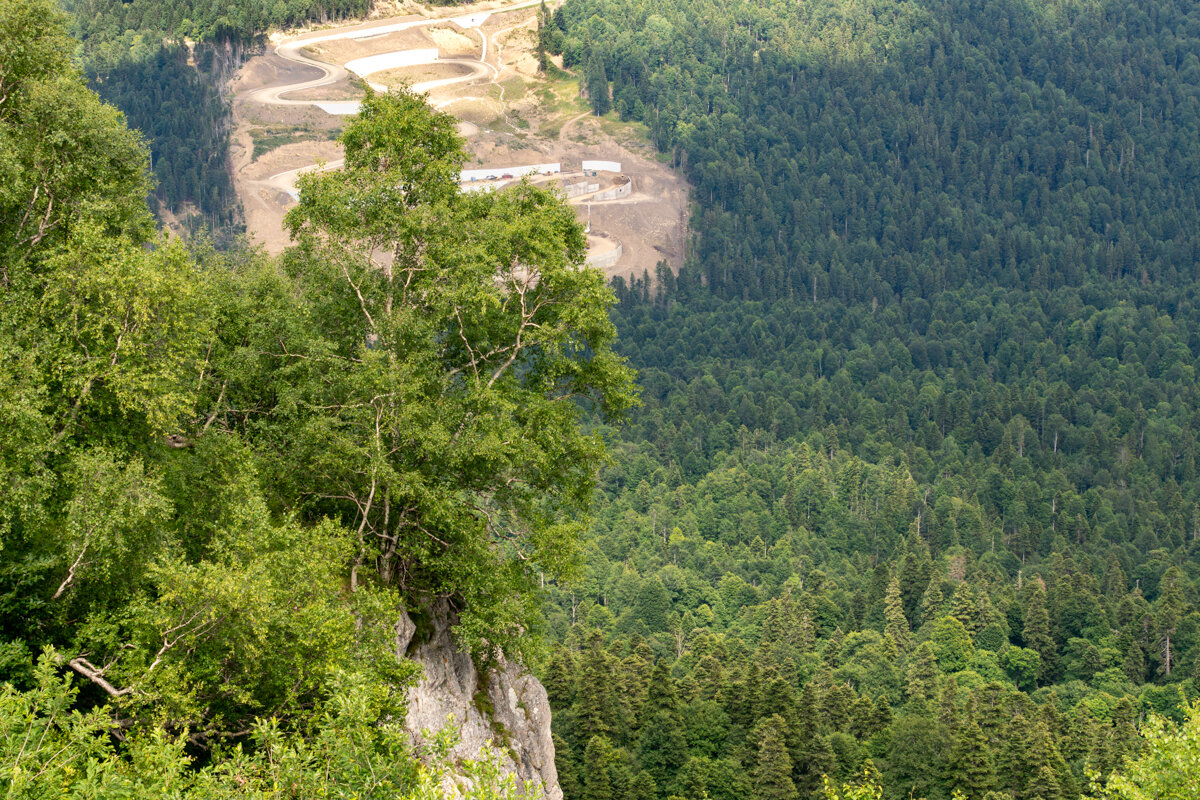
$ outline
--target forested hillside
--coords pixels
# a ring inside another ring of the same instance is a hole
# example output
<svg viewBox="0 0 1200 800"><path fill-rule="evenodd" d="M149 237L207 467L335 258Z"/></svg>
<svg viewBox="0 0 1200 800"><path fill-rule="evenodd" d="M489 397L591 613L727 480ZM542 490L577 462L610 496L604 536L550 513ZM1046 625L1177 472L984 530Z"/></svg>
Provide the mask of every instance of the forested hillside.
<svg viewBox="0 0 1200 800"><path fill-rule="evenodd" d="M607 0L570 0L561 9L565 61L584 68L594 56L604 65L618 114L646 121L656 142L686 170L700 205L697 269L722 294L768 300L798 295L885 302L892 294L929 294L976 280L1022 289L1078 285L1090 274L1167 283L1196 278L1200 150L1200 8L1177 0L1042 3L872 0L803 3Z"/></svg>
<svg viewBox="0 0 1200 800"><path fill-rule="evenodd" d="M1182 721L1200 679L1200 474L1198 468L1200 105L1200 10L1177 2L751 2L567 0L550 36L603 112L607 80L615 114L640 121L694 186L693 253L683 271L618 285L620 345L640 372L645 404L617 438L581 581L551 588L559 646L545 666L568 797L699 797L785 799L824 797L823 776L846 782L874 769L886 798L1076 798L1140 747L1134 730L1152 710Z"/></svg>

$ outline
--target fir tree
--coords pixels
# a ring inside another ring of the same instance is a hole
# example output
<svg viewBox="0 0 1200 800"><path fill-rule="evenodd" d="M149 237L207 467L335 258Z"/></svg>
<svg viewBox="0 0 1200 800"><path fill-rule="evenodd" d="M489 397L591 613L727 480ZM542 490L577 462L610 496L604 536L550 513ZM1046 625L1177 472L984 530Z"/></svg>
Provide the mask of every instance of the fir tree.
<svg viewBox="0 0 1200 800"><path fill-rule="evenodd" d="M1046 604L1045 585L1039 579L1032 581L1026 595L1024 606L1024 626L1022 638L1026 647L1038 653L1042 658L1039 680L1046 683L1054 673L1057 662L1057 647L1051 633L1051 626Z"/></svg>
<svg viewBox="0 0 1200 800"><path fill-rule="evenodd" d="M927 641L921 643L912 654L906 670L905 692L909 700L916 701L925 701L933 699L937 690L937 679L939 674L937 661L932 645Z"/></svg>
<svg viewBox="0 0 1200 800"><path fill-rule="evenodd" d="M793 782L803 798L814 796L822 787L822 776L832 772L834 765L834 757L826 739L819 732L820 710L815 683L810 682L805 685L800 694L796 718L794 722L795 732L788 740L792 742Z"/></svg>
<svg viewBox="0 0 1200 800"><path fill-rule="evenodd" d="M583 787L579 800L613 800L613 787L609 772L614 755L611 743L603 736L593 736L588 742L584 755Z"/></svg>
<svg viewBox="0 0 1200 800"><path fill-rule="evenodd" d="M1159 596L1154 606L1153 618L1156 637L1154 653L1159 666L1157 671L1165 676L1170 675L1178 660L1178 642L1173 640L1187 603L1180 586L1182 577L1178 568L1172 565L1163 575L1159 588Z"/></svg>
<svg viewBox="0 0 1200 800"><path fill-rule="evenodd" d="M942 576L940 571L935 571L931 577L922 597L921 604L921 617L922 623L931 623L941 615L944 599L942 588Z"/></svg>
<svg viewBox="0 0 1200 800"><path fill-rule="evenodd" d="M658 786L672 786L676 774L688 759L688 750L681 722L677 713L659 709L646 714L642 728L638 738L638 757L645 774L649 775Z"/></svg>
<svg viewBox="0 0 1200 800"><path fill-rule="evenodd" d="M541 1L537 21L536 53L539 71L545 72L549 64L547 52L550 32L550 15L545 0Z"/></svg>
<svg viewBox="0 0 1200 800"><path fill-rule="evenodd" d="M615 676L611 656L601 646L600 632L593 632L590 637L587 650L582 654L580 674L572 716L575 724L576 742L587 742L590 748L592 739L596 737L609 737L613 732L613 721L620 717L618 700L614 692Z"/></svg>
<svg viewBox="0 0 1200 800"><path fill-rule="evenodd" d="M606 72L603 58L597 49L593 48L589 56L585 69L585 77L587 93L594 113L598 116L606 114L611 108L609 82Z"/></svg>
<svg viewBox="0 0 1200 800"><path fill-rule="evenodd" d="M957 732L960 715L958 704L958 691L957 680L951 675L943 685L940 698L939 721L949 732Z"/></svg>
<svg viewBox="0 0 1200 800"><path fill-rule="evenodd" d="M969 702L966 710L965 721L957 727L948 763L949 771L949 785L962 791L970 798L978 798L995 787L996 778L986 738L975 717L974 702Z"/></svg>
<svg viewBox="0 0 1200 800"><path fill-rule="evenodd" d="M556 650L547 668L546 675L543 682L547 692L549 702L553 708L569 708L573 701L574 689L574 673L575 667L573 654L569 649L564 647Z"/></svg>
<svg viewBox="0 0 1200 800"><path fill-rule="evenodd" d="M903 652L907 650L911 643L911 630L904 612L898 576L893 575L888 584L884 600L885 633L892 639L898 649Z"/></svg>
<svg viewBox="0 0 1200 800"><path fill-rule="evenodd" d="M694 671L694 675L698 689L698 695L701 699L710 700L721 700L726 683L726 678L724 670L719 660L711 655L705 655L699 660Z"/></svg>
<svg viewBox="0 0 1200 800"><path fill-rule="evenodd" d="M578 772L576 759L570 746L565 739L556 734L552 734L552 740L555 751L555 763L559 784L563 792L564 797L582 797L582 786Z"/></svg>
<svg viewBox="0 0 1200 800"><path fill-rule="evenodd" d="M983 627L984 623L983 615L978 596L965 581L957 585L951 603L950 615L961 622L968 632L973 636Z"/></svg>
<svg viewBox="0 0 1200 800"><path fill-rule="evenodd" d="M1057 778L1052 768L1047 764L1042 764L1035 769L1026 785L1024 792L1020 796L1021 800L1062 800L1063 794Z"/></svg>
<svg viewBox="0 0 1200 800"><path fill-rule="evenodd" d="M792 762L784 743L784 719L778 715L772 715L760 723L755 732L757 751L752 776L754 789L753 796L755 800L797 800L798 794L796 786L792 779Z"/></svg>

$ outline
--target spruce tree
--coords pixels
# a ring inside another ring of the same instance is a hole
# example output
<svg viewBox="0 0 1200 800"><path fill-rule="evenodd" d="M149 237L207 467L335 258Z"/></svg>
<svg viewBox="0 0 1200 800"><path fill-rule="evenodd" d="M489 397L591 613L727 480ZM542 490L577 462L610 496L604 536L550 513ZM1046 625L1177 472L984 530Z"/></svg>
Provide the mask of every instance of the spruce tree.
<svg viewBox="0 0 1200 800"><path fill-rule="evenodd" d="M555 763L559 784L565 797L582 797L579 765L570 746L567 741L557 734L551 734L555 752Z"/></svg>
<svg viewBox="0 0 1200 800"><path fill-rule="evenodd" d="M704 655L698 662L693 673L698 689L698 695L700 699L709 700L722 700L726 686L726 676L720 661L712 655Z"/></svg>
<svg viewBox="0 0 1200 800"><path fill-rule="evenodd" d="M1030 779L1032 769L1030 747L1030 736L1031 726L1028 718L1023 714L1018 712L1010 720L1005 730L1002 745L997 751L995 761L996 772L1001 785L1013 792L1014 796L1022 797L1025 786Z"/></svg>
<svg viewBox="0 0 1200 800"><path fill-rule="evenodd" d="M950 675L943 685L940 698L939 721L948 731L956 733L959 724L960 714L958 706L958 689L957 680Z"/></svg>
<svg viewBox="0 0 1200 800"><path fill-rule="evenodd" d="M898 576L893 575L888 584L884 600L885 633L894 641L897 647L901 652L906 651L911 644L911 630L904 612Z"/></svg>
<svg viewBox="0 0 1200 800"><path fill-rule="evenodd" d="M834 765L834 757L826 739L821 734L819 728L821 717L818 694L815 683L810 681L801 691L794 725L796 730L790 738L794 748L791 752L793 767L792 773L793 781L801 796L806 798L814 796L822 787L822 776L830 773Z"/></svg>
<svg viewBox="0 0 1200 800"><path fill-rule="evenodd" d="M796 786L792 779L792 761L785 746L784 735L785 721L780 715L773 715L759 723L755 733L755 738L757 749L754 766L752 770L753 796L755 800L795 800L799 797Z"/></svg>
<svg viewBox="0 0 1200 800"><path fill-rule="evenodd" d="M549 11L544 0L541 1L537 21L537 29L536 52L539 70L544 73L549 63L547 52L550 27Z"/></svg>
<svg viewBox="0 0 1200 800"><path fill-rule="evenodd" d="M838 682L827 688L822 704L825 723L833 730L840 731L848 730L851 719L851 714L855 700L853 690L845 683Z"/></svg>
<svg viewBox="0 0 1200 800"><path fill-rule="evenodd" d="M975 717L974 702L969 702L966 710L965 721L957 727L948 763L949 771L949 785L962 791L970 798L978 798L995 787L996 778L986 738Z"/></svg>
<svg viewBox="0 0 1200 800"><path fill-rule="evenodd" d="M932 575L922 597L921 604L921 620L923 624L932 622L942 614L944 598L942 587L942 576L940 570Z"/></svg>
<svg viewBox="0 0 1200 800"><path fill-rule="evenodd" d="M1023 793L1019 796L1021 800L1062 800L1063 796L1059 782L1053 770L1049 764L1040 764L1031 775Z"/></svg>
<svg viewBox="0 0 1200 800"><path fill-rule="evenodd" d="M933 699L937 691L937 680L939 674L937 660L930 642L921 642L910 658L906 671L905 680L905 693L910 701L927 701Z"/></svg>
<svg viewBox="0 0 1200 800"><path fill-rule="evenodd" d="M1159 588L1159 596L1154 605L1153 621L1156 637L1154 651L1154 657L1159 666L1157 672L1165 676L1169 676L1179 660L1178 642L1174 640L1178 626L1186 606L1186 602L1180 584L1182 577L1178 568L1172 565L1163 575Z"/></svg>
<svg viewBox="0 0 1200 800"><path fill-rule="evenodd" d="M608 78L606 72L603 58L597 49L593 48L589 56L585 69L585 78L587 93L594 113L598 116L606 114L611 108L611 103Z"/></svg>
<svg viewBox="0 0 1200 800"><path fill-rule="evenodd" d="M1039 580L1033 580L1027 592L1024 605L1024 626L1022 637L1026 647L1038 653L1042 658L1039 682L1047 682L1053 676L1057 662L1057 647L1051 633L1050 619L1046 606L1046 594L1044 584Z"/></svg>
<svg viewBox="0 0 1200 800"><path fill-rule="evenodd" d="M983 627L984 621L979 599L969 584L964 581L957 586L951 602L950 615L961 622L968 632L973 636Z"/></svg>
<svg viewBox="0 0 1200 800"><path fill-rule="evenodd" d="M546 676L543 680L551 707L556 708L569 708L573 700L574 690L575 665L573 654L570 650L564 647L559 647L555 652L547 668Z"/></svg>
<svg viewBox="0 0 1200 800"><path fill-rule="evenodd" d="M613 788L609 772L614 755L611 744L604 736L593 736L587 743L583 761L583 785L579 800L613 800Z"/></svg>
<svg viewBox="0 0 1200 800"><path fill-rule="evenodd" d="M587 649L580 658L580 677L577 687L575 702L572 710L577 742L589 744L594 737L610 737L614 731L614 721L620 717L618 701L614 691L615 675L611 656L601 646L601 637L598 631L590 635Z"/></svg>
<svg viewBox="0 0 1200 800"><path fill-rule="evenodd" d="M638 738L638 758L644 774L648 774L658 786L668 786L673 784L676 775L688 759L688 750L683 728L677 713L660 709L645 714L644 723Z"/></svg>

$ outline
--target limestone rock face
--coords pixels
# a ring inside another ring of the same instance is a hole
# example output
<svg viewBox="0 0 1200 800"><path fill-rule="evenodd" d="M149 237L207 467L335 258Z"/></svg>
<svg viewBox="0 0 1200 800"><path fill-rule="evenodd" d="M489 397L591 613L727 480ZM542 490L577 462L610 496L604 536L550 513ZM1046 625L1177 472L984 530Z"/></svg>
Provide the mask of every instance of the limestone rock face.
<svg viewBox="0 0 1200 800"><path fill-rule="evenodd" d="M416 626L406 613L396 626L396 650L423 667L424 677L409 693L406 727L417 745L423 741L422 729L433 732L445 726L451 717L459 735L459 742L452 754L453 759L477 759L484 744L490 742L501 754L501 766L507 772L514 773L518 782L531 781L541 785L546 800L564 800L557 779L550 725L551 713L546 692L540 682L522 667L501 657L500 665L481 677L470 654L460 649L450 630L455 620L447 609L439 609L432 614L432 632L426 640L413 642Z"/></svg>

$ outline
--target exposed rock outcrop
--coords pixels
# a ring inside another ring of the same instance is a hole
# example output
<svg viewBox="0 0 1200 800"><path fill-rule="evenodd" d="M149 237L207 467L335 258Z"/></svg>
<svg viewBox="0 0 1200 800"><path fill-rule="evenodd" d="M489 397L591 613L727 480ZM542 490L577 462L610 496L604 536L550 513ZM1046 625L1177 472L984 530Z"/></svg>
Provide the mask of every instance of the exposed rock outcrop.
<svg viewBox="0 0 1200 800"><path fill-rule="evenodd" d="M470 654L460 649L452 634L453 615L443 608L430 615L431 630L414 642L417 627L406 613L396 626L396 651L424 667L424 678L409 692L407 727L415 742L422 743L421 730L437 731L452 717L460 739L451 756L456 759L478 759L482 747L489 742L502 753L501 768L516 775L518 782L531 781L541 785L546 800L563 800L558 783L550 725L551 713L545 688L521 666L501 657L498 665L481 676Z"/></svg>

